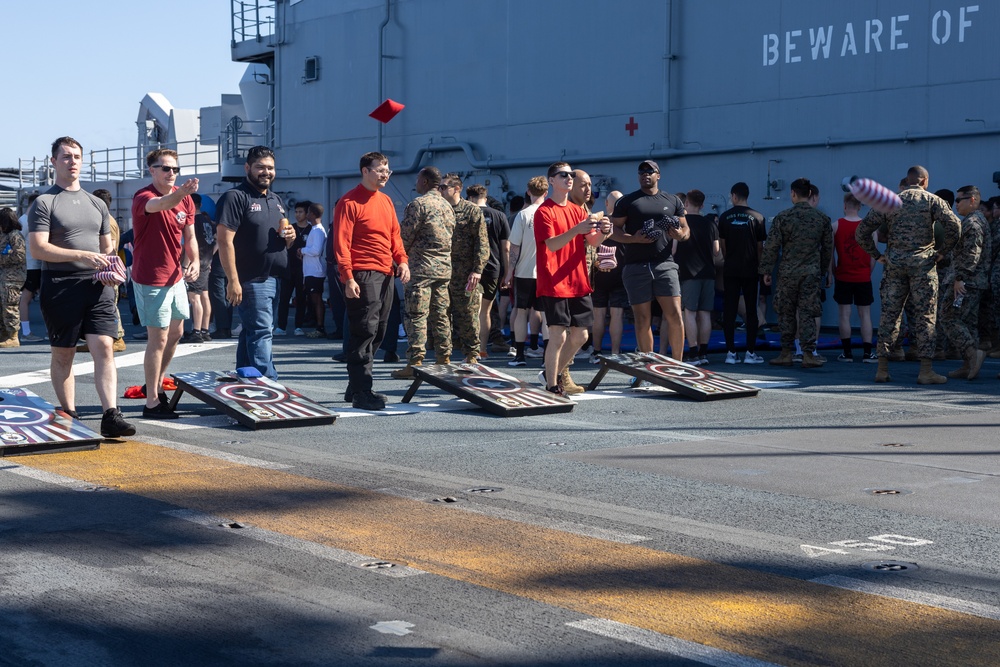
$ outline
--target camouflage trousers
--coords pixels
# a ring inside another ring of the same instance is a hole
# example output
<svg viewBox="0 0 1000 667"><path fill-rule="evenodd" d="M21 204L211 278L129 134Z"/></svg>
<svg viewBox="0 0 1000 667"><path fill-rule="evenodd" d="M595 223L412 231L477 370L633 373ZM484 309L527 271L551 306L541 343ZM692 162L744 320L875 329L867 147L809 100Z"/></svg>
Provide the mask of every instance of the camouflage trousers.
<svg viewBox="0 0 1000 667"><path fill-rule="evenodd" d="M450 322L448 315L449 304L448 279L414 277L405 285L404 298L404 325L408 338L407 358L410 363L422 362L425 356L429 328L435 343L436 353L439 359L450 356L451 350Z"/></svg>
<svg viewBox="0 0 1000 667"><path fill-rule="evenodd" d="M946 297L943 293L946 286L950 286L952 290L955 277L954 265L949 262L943 265L939 263L937 267L939 290L939 297L937 311L937 324L935 336L935 351L943 351L948 348L949 338L943 325L946 312L952 305L954 299ZM908 321L912 320L912 307L908 301L905 309ZM973 331L973 336L977 335L977 331ZM983 303L980 298L980 309ZM980 320L983 316L978 316Z"/></svg>
<svg viewBox="0 0 1000 667"><path fill-rule="evenodd" d="M19 307L21 290L23 283L2 282L0 286L0 342L18 336L20 325Z"/></svg>
<svg viewBox="0 0 1000 667"><path fill-rule="evenodd" d="M989 336L993 342L995 348L1000 342L1000 266L994 266L990 275L989 288L981 300L981 306L984 316L981 320L981 329L984 329L984 337Z"/></svg>
<svg viewBox="0 0 1000 667"><path fill-rule="evenodd" d="M890 264L885 267L880 290L881 298L881 314L878 332L878 356L887 356L899 337L902 313L905 304L910 300L910 333L913 338L910 347L921 358L933 358L934 350L938 295L938 276L933 260L909 265Z"/></svg>
<svg viewBox="0 0 1000 667"><path fill-rule="evenodd" d="M449 285L451 304L449 310L453 328L453 336L454 346L461 351L467 357L474 354L478 354L480 350L480 337L479 316L482 297L482 289L479 285L470 292L465 290L466 282L453 280Z"/></svg>
<svg viewBox="0 0 1000 667"><path fill-rule="evenodd" d="M817 332L815 318L821 314L822 310L820 298L820 278L816 275L797 276L779 274L773 302L773 306L777 314L781 335L781 346L783 350L791 350L794 346L795 333L798 325L800 343L805 353L810 354L816 349Z"/></svg>
<svg viewBox="0 0 1000 667"><path fill-rule="evenodd" d="M964 356L968 348L978 346L978 327L979 309L983 290L971 287L967 287L961 306L955 307L954 281L942 288L939 308L940 318L938 322L938 330L943 332L954 349Z"/></svg>

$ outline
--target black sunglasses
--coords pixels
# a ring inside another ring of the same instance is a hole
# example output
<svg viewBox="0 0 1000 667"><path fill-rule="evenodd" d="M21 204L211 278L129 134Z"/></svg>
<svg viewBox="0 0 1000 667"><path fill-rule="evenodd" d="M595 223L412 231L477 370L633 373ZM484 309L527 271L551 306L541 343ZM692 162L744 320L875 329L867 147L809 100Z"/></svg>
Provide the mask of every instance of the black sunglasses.
<svg viewBox="0 0 1000 667"><path fill-rule="evenodd" d="M172 172L175 174L179 174L181 169L180 167L174 167L162 165L154 165L150 168L158 168L165 172Z"/></svg>
<svg viewBox="0 0 1000 667"><path fill-rule="evenodd" d="M560 171L555 173L552 177L557 177L572 178L573 176L572 172L566 171Z"/></svg>

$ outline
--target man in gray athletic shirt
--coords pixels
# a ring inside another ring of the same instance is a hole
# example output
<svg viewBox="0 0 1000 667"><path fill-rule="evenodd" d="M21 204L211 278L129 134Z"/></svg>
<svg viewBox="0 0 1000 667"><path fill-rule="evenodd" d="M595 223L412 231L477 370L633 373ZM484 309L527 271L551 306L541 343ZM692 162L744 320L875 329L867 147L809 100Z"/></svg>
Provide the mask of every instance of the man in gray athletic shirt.
<svg viewBox="0 0 1000 667"><path fill-rule="evenodd" d="M82 189L79 179L82 162L82 147L74 138L62 137L53 142L51 162L55 172L55 185L36 199L28 213L30 247L32 256L42 262L40 306L47 326L51 349L50 373L54 390L63 413L77 419L73 365L78 338L85 338L95 366L95 385L102 407L101 435L111 438L134 435L136 429L124 419L116 404L117 388L117 372L113 359L112 342L117 332L113 283L94 282L94 273L110 265L107 256L116 252L110 233L110 215L105 203Z"/></svg>

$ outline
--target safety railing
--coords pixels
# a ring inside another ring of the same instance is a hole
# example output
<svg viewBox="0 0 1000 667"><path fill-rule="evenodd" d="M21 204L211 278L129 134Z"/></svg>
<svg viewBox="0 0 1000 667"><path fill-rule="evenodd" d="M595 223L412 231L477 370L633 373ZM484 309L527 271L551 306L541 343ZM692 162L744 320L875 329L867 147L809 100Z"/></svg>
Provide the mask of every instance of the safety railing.
<svg viewBox="0 0 1000 667"><path fill-rule="evenodd" d="M252 40L259 42L274 34L275 20L275 0L231 0L231 29L233 46L240 42Z"/></svg>

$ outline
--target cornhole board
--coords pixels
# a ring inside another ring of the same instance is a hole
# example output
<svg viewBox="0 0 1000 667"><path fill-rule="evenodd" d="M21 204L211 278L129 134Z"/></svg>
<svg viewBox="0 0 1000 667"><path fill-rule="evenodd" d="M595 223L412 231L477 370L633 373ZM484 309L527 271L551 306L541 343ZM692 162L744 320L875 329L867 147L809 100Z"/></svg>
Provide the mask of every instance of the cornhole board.
<svg viewBox="0 0 1000 667"><path fill-rule="evenodd" d="M29 390L21 388L0 389L0 456L8 456L98 449L103 437L86 426L78 420L56 413L54 406Z"/></svg>
<svg viewBox="0 0 1000 667"><path fill-rule="evenodd" d="M610 370L615 370L662 387L672 390L686 397L702 401L755 396L759 394L760 389L700 367L677 361L669 357L654 353L630 353L606 357L602 357L600 369L588 386L588 390L594 391Z"/></svg>
<svg viewBox="0 0 1000 667"><path fill-rule="evenodd" d="M212 371L171 374L179 388L171 396L170 405L174 409L185 391L229 416L244 426L256 430L300 426L333 425L338 415L295 391L265 377L253 378L243 378L231 373Z"/></svg>
<svg viewBox="0 0 1000 667"><path fill-rule="evenodd" d="M425 382L468 401L498 416L505 417L527 416L571 412L576 404L566 397L556 395L489 367L479 364L435 364L413 367L416 378L402 399L403 404L410 402L420 385Z"/></svg>

